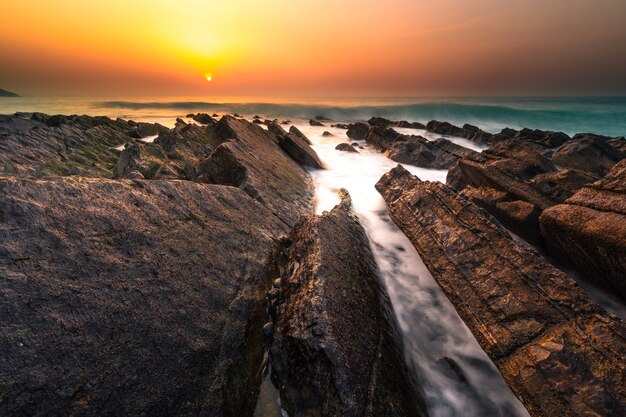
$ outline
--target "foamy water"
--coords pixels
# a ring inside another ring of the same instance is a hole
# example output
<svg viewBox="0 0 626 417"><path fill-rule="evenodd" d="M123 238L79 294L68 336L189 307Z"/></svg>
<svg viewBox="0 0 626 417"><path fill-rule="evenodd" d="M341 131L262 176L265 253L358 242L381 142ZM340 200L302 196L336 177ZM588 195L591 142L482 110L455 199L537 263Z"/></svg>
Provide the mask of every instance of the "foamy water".
<svg viewBox="0 0 626 417"><path fill-rule="evenodd" d="M374 186L381 176L398 164L362 142L358 154L343 152L334 149L338 143L351 142L342 129L297 125L311 139L314 148L328 169L310 171L316 186L316 210L318 214L333 208L339 201L337 190L346 188L352 197L354 209L361 221L370 240L375 257L392 303L395 314L403 335L408 362L417 375L425 394L429 415L433 417L472 416L528 416L527 412L510 390L493 364L481 348L422 262L417 252L407 238L390 219L386 205ZM405 165L406 169L423 180L445 182L446 171L426 169ZM406 133L422 134L423 131L398 129ZM323 130L331 131L332 137L322 137ZM463 139L451 139L461 145L467 145ZM459 366L450 365L450 360Z"/></svg>

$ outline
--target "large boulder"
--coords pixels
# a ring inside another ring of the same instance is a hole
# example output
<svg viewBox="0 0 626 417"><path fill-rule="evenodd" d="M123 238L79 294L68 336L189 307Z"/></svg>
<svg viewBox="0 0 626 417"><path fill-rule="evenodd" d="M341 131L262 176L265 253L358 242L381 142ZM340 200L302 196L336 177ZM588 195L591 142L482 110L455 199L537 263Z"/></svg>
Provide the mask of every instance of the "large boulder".
<svg viewBox="0 0 626 417"><path fill-rule="evenodd" d="M51 415L252 416L261 380L266 346L261 328L266 317L264 289L271 285L273 259L278 239L289 233L289 228L265 207L238 188L181 181L141 181L76 178L29 180L2 176L0 183L0 310L0 416Z"/></svg>
<svg viewBox="0 0 626 417"><path fill-rule="evenodd" d="M308 219L293 231L288 263L281 287L281 303L279 307L271 353L271 362L274 376L281 393L281 403L291 417L308 416L425 416L423 398L416 388L405 363L389 300L382 285L367 237L357 218L351 212L349 197L344 193L341 203L331 211Z"/></svg>
<svg viewBox="0 0 626 417"><path fill-rule="evenodd" d="M555 151L551 160L558 166L573 168L595 175L601 178L618 162L626 157L626 154L610 145L607 141L594 135L588 135L575 140L569 141Z"/></svg>
<svg viewBox="0 0 626 417"><path fill-rule="evenodd" d="M626 300L626 159L614 166L605 178L582 188L578 192L561 204L544 211L540 217L541 231L549 251L556 256L573 264L582 272L585 278L601 286L609 288Z"/></svg>
<svg viewBox="0 0 626 417"><path fill-rule="evenodd" d="M610 416L622 415L626 406L626 364L623 359L626 351L626 327L621 320L607 313L585 294L575 282L549 264L529 246L515 240L480 208L442 183L421 181L399 166L383 176L376 186L390 208L390 216L414 245L427 267L485 351L491 358L514 393L533 417L597 415Z"/></svg>

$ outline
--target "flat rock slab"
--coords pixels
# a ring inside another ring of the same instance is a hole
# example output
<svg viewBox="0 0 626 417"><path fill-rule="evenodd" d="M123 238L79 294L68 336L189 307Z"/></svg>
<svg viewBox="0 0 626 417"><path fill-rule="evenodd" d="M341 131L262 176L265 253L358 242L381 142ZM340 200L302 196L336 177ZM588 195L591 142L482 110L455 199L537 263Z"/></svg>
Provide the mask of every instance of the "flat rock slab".
<svg viewBox="0 0 626 417"><path fill-rule="evenodd" d="M282 404L291 417L310 416L425 416L422 398L407 369L390 307L390 302L382 286L366 235L356 217L351 213L349 197L345 194L342 202L330 212L311 217L294 230L289 256L288 276L283 279L281 299L271 357L274 376L281 391Z"/></svg>
<svg viewBox="0 0 626 417"><path fill-rule="evenodd" d="M553 207L543 212L540 218L541 231L549 251L553 254L573 264L583 273L585 278L601 286L610 288L626 300L626 159L614 166L604 179L583 188L562 204Z"/></svg>
<svg viewBox="0 0 626 417"><path fill-rule="evenodd" d="M494 362L513 391L533 416L622 416L626 411L626 327L622 321L607 313L585 294L575 282L549 264L528 245L512 240L508 233L485 212L469 200L443 184L421 181L399 166L383 176L376 186L390 208L391 218L413 243L430 271L481 345Z"/></svg>
<svg viewBox="0 0 626 417"><path fill-rule="evenodd" d="M246 416L252 414L261 379L265 343L261 328L266 318L264 287L270 285L269 265L280 237L289 233L289 229L265 207L237 188L180 181L146 181L67 178L32 180L0 177L0 415L53 415Z"/></svg>

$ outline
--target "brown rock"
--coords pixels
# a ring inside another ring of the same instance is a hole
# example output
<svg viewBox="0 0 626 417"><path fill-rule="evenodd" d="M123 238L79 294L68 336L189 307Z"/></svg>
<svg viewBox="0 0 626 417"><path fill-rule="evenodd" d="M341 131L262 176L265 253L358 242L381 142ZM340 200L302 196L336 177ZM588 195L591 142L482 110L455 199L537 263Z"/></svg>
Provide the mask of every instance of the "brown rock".
<svg viewBox="0 0 626 417"><path fill-rule="evenodd" d="M312 144L310 140L294 125L292 125L289 129L289 133L291 133L297 136L309 145L311 145Z"/></svg>
<svg viewBox="0 0 626 417"><path fill-rule="evenodd" d="M325 126L324 124L319 121L312 119L308 121L311 126Z"/></svg>
<svg viewBox="0 0 626 417"><path fill-rule="evenodd" d="M369 125L361 122L357 122L352 124L348 125L348 129L346 133L349 138L353 140L365 140L368 134L369 130Z"/></svg>
<svg viewBox="0 0 626 417"><path fill-rule="evenodd" d="M610 288L626 300L626 159L614 166L604 179L582 188L564 203L544 211L540 217L541 231L549 251L556 256L573 264L582 272L585 278L601 286Z"/></svg>
<svg viewBox="0 0 626 417"><path fill-rule="evenodd" d="M596 415L622 415L626 407L626 365L623 359L626 351L626 327L622 321L605 312L582 291L577 284L545 261L529 246L513 240L503 228L493 222L472 202L440 183L422 182L400 166L383 176L376 186L390 208L391 217L417 249L428 268L479 342L494 362L513 391L533 417Z"/></svg>
<svg viewBox="0 0 626 417"><path fill-rule="evenodd" d="M298 163L302 165L318 169L322 169L323 165L315 151L303 140L295 134L289 133L287 136L278 136L278 141L281 148Z"/></svg>
<svg viewBox="0 0 626 417"><path fill-rule="evenodd" d="M278 385L281 389L281 402L290 416L425 416L423 400L408 372L388 299L381 282L368 240L357 218L351 213L349 196L345 193L341 203L331 211L308 219L293 232L288 265L289 276L283 278L281 288L283 301L279 308L271 357L272 368Z"/></svg>
<svg viewBox="0 0 626 417"><path fill-rule="evenodd" d="M555 151L552 159L555 164L564 167L574 168L601 177L607 174L610 169L618 162L626 157L626 154L615 148L604 140L594 136L585 136L579 139L569 141Z"/></svg>
<svg viewBox="0 0 626 417"><path fill-rule="evenodd" d="M345 143L339 143L335 148L336 150L348 152L353 153L358 153L358 152L351 144Z"/></svg>

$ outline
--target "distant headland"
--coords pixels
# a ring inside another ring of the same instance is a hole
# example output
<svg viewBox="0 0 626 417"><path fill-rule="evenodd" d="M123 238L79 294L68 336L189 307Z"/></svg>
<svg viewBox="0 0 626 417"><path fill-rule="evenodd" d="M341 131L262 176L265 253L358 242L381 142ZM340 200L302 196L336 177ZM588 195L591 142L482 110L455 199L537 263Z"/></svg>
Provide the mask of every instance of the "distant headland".
<svg viewBox="0 0 626 417"><path fill-rule="evenodd" d="M0 90L0 97L19 97L19 95L12 92L1 89Z"/></svg>

